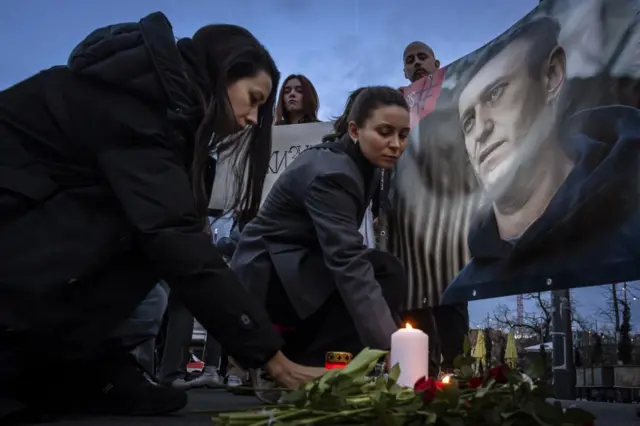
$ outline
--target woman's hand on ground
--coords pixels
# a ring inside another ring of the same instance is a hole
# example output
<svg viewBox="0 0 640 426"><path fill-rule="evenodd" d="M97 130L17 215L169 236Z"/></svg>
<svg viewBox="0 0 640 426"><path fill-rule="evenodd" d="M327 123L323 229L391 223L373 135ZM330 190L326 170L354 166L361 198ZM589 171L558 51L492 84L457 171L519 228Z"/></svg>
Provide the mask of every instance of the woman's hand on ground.
<svg viewBox="0 0 640 426"><path fill-rule="evenodd" d="M272 359L268 361L265 367L266 373L281 385L289 389L296 389L314 379L320 376L327 371L323 368L302 366L289 360L280 350Z"/></svg>

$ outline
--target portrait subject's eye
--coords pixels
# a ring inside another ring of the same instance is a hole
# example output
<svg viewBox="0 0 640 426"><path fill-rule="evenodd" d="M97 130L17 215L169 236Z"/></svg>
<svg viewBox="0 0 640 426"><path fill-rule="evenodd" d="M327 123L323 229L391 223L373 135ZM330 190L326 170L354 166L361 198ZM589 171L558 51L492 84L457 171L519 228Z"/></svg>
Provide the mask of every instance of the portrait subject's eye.
<svg viewBox="0 0 640 426"><path fill-rule="evenodd" d="M494 102L498 100L501 96L503 93L506 86L506 84L500 84L492 89L489 93L489 102Z"/></svg>
<svg viewBox="0 0 640 426"><path fill-rule="evenodd" d="M473 129L475 122L475 117L473 116L469 116L464 118L461 124L462 124L462 128L464 133L467 134Z"/></svg>

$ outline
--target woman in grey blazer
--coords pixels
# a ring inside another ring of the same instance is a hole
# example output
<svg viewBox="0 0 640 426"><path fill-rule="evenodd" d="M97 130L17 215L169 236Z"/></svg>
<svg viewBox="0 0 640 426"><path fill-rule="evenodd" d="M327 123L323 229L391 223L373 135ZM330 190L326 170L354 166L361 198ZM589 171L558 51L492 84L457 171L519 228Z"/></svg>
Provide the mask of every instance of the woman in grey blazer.
<svg viewBox="0 0 640 426"><path fill-rule="evenodd" d="M328 141L310 148L298 156L279 177L264 202L256 218L247 224L242 233L231 264L243 283L266 307L272 322L280 330L285 342L284 352L294 360L310 365L323 365L326 351L338 351L356 353L365 347L389 349L391 334L398 329L397 312L406 294L407 279L400 261L388 253L366 248L359 230L363 217L380 180L380 169L392 168L406 147L409 130L409 108L401 93L389 87L367 87L360 92L338 123L338 133Z"/></svg>

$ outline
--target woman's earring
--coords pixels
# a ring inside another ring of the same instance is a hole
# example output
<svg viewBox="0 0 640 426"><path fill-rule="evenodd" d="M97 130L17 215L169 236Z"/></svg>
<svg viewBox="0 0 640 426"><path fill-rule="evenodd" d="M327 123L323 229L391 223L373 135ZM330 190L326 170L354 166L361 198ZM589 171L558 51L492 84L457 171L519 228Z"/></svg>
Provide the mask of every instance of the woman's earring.
<svg viewBox="0 0 640 426"><path fill-rule="evenodd" d="M358 143L358 139L353 139L353 143L356 144Z"/></svg>

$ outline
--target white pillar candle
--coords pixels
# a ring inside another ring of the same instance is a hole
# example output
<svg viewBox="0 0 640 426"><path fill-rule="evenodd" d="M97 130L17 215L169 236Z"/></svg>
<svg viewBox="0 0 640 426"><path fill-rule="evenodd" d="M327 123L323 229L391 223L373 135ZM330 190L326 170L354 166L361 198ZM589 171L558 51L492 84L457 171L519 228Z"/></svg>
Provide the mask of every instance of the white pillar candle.
<svg viewBox="0 0 640 426"><path fill-rule="evenodd" d="M406 328L400 329L392 335L390 361L392 366L398 363L401 371L397 383L402 386L413 387L417 380L428 375L429 346L428 335L420 330L412 328L410 324L406 323Z"/></svg>

